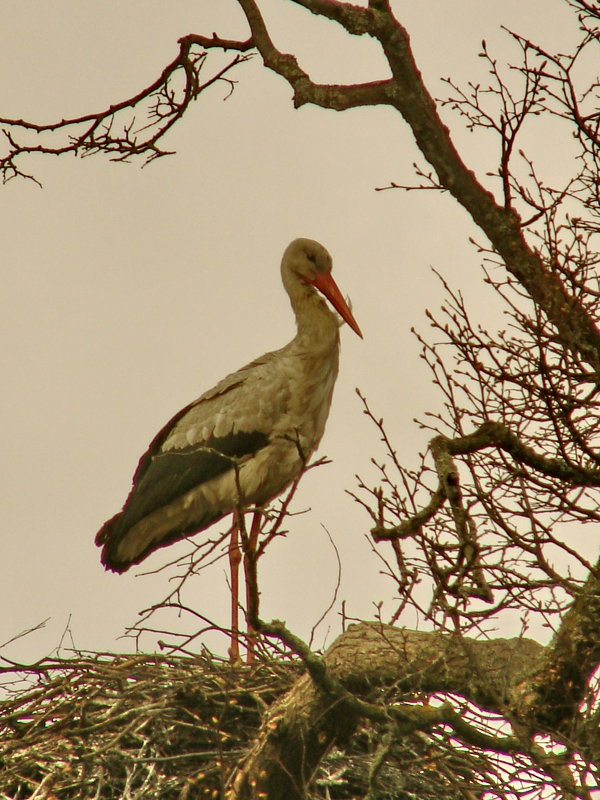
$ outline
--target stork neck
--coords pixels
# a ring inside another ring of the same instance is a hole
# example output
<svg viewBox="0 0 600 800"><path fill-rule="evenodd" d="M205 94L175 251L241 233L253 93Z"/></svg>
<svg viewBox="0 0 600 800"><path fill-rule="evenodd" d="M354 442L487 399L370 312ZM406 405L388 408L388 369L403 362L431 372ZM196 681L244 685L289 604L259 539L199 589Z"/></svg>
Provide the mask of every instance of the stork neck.
<svg viewBox="0 0 600 800"><path fill-rule="evenodd" d="M339 323L336 314L330 310L325 300L313 290L308 294L304 295L292 304L296 315L297 331L296 340L298 344L317 350L328 349L337 346L339 342Z"/></svg>

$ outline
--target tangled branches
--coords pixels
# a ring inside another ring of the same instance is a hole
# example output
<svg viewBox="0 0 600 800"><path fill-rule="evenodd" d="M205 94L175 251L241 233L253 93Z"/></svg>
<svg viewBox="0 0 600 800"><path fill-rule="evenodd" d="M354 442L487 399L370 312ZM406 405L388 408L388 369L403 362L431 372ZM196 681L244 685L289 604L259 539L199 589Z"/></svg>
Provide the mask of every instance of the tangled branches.
<svg viewBox="0 0 600 800"><path fill-rule="evenodd" d="M228 772L259 725L262 709L288 687L298 670L292 664L275 663L244 671L203 656L188 658L139 655L108 655L80 656L70 660L47 660L23 671L34 686L1 702L0 749L0 796L13 798L39 796L69 798L147 797L178 798L217 796Z"/></svg>
<svg viewBox="0 0 600 800"><path fill-rule="evenodd" d="M425 454L416 470L401 466L382 426L365 404L365 410L381 429L388 452L389 464L379 463L381 485L368 490L373 502L365 503L375 524L373 534L376 540L391 539L396 542L398 569L395 576L402 597L416 603L415 583L432 579L433 593L429 609L419 605L420 613L440 619L461 617L476 625L495 611L520 609L523 623L531 615L541 614L546 624L565 607L580 590L582 576L594 571L590 548L576 546L571 523L588 524L598 522L597 491L600 484L600 466L597 451L600 438L599 396L594 374L578 357L563 347L544 320L524 312L522 298L512 296L510 328L494 336L471 319L462 296L446 287L449 298L440 321L430 314L431 325L442 340L432 345L420 337L424 358L443 397L443 409L420 422L433 434L430 444L432 463ZM512 288L507 284L495 287L508 299ZM493 609L478 606L477 599L493 603Z"/></svg>
<svg viewBox="0 0 600 800"><path fill-rule="evenodd" d="M436 624L487 630L485 621L512 614L512 622L552 626L583 589L587 576L597 576L596 554L581 526L597 523L600 470L600 396L598 386L598 350L577 337L585 315L588 328L600 317L600 285L597 273L600 204L598 190L598 78L578 66L597 52L600 41L590 10L578 1L572 4L582 11L580 42L571 55L554 55L521 36L510 34L521 55L516 64L502 68L483 42L481 56L487 67L489 83L471 82L464 88L449 79L450 96L440 103L459 114L469 130L481 130L494 139L497 157L488 174L501 180L503 207L519 225L521 241L543 266L538 275L519 276L520 251L504 247L503 236L492 237L481 223L493 246L478 246L486 261L485 281L492 289L488 307L501 321L495 331L487 309L475 318L462 295L442 280L447 299L439 314L428 312L434 339L418 334L422 354L441 398L441 408L418 421L430 435L429 448L414 468L400 463L382 422L365 402L365 411L378 427L388 458L378 464L378 484L359 483L364 492L356 498L372 516L374 541L391 540L396 564L388 566L401 597L396 617L408 604ZM541 114L558 140L574 154L576 168L561 186L538 175L535 131ZM429 180L424 188L449 188L445 181L421 174ZM561 287L562 300L549 300L554 286Z"/></svg>

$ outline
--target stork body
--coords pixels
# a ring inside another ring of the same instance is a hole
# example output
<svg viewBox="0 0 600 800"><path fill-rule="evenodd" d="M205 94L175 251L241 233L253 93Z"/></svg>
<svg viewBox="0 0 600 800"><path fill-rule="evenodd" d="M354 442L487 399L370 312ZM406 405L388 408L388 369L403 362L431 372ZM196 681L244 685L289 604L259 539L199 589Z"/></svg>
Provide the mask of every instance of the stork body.
<svg viewBox="0 0 600 800"><path fill-rule="evenodd" d="M285 251L281 267L282 279L296 316L297 333L293 340L281 349L262 356L226 378L174 416L156 436L140 461L133 478L133 486L121 512L106 522L96 536L96 543L102 547L102 563L109 569L122 573L157 549L202 530L228 514L251 506L262 507L287 488L298 476L323 436L339 364L339 319L325 301L324 296L360 337L362 333L331 276L331 258L323 246L309 239L297 239Z"/></svg>

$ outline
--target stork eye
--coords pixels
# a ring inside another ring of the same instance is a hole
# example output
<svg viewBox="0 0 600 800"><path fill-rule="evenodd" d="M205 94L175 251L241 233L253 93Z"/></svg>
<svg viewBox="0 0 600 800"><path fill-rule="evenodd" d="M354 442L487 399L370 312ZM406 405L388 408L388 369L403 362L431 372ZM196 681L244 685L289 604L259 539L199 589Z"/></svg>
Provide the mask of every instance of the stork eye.
<svg viewBox="0 0 600 800"><path fill-rule="evenodd" d="M313 263L316 263L316 255L313 253L307 253L307 259Z"/></svg>

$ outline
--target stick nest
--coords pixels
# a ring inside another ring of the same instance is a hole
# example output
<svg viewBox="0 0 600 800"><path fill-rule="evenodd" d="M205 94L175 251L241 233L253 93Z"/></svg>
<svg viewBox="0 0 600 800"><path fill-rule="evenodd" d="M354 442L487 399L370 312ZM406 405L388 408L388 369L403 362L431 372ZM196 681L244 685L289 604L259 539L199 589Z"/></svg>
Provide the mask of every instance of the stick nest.
<svg viewBox="0 0 600 800"><path fill-rule="evenodd" d="M45 661L27 672L31 686L12 693L0 703L0 797L15 800L22 798L98 799L107 798L155 798L181 800L218 797L226 775L256 733L264 709L291 684L301 670L296 664L275 662L249 667L235 667L207 658L137 655L101 655L71 660Z"/></svg>
<svg viewBox="0 0 600 800"><path fill-rule="evenodd" d="M3 669L8 696L0 702L0 800L192 800L220 798L230 771L240 762L256 735L266 709L290 687L303 670L297 662L280 659L266 660L251 666L236 666L204 656L122 655L105 654L66 659L48 659L28 668ZM453 783L440 785L439 766L429 765L433 758L425 742L414 738L382 748L387 729L366 722L348 742L338 744L323 761L313 781L311 800L338 800L368 796L374 800L457 800L464 797Z"/></svg>

